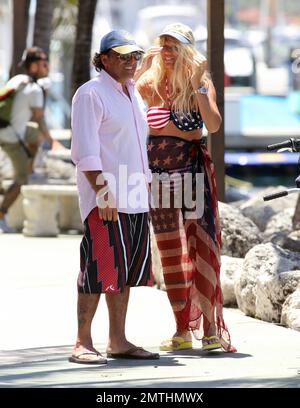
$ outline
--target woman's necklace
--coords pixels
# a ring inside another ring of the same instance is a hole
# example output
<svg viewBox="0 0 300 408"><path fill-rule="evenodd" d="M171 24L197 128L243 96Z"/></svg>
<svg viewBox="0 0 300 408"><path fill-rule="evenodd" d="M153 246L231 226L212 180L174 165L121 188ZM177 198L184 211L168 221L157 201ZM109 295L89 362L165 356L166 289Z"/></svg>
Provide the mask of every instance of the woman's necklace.
<svg viewBox="0 0 300 408"><path fill-rule="evenodd" d="M171 109L171 100L169 90L168 82L168 78L166 76L165 83L165 87L167 99L168 104L170 109Z"/></svg>

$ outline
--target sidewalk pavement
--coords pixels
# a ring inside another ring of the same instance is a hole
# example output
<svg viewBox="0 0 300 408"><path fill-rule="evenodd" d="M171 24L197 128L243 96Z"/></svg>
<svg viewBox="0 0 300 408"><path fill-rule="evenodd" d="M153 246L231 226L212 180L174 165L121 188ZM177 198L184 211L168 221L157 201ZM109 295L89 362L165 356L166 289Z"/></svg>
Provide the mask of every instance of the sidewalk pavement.
<svg viewBox="0 0 300 408"><path fill-rule="evenodd" d="M237 353L226 353L218 351L207 353L201 351L199 342L195 342L193 350L170 353L162 352L160 360L149 361L119 360L109 359L108 366L88 366L69 363L68 359L76 336L76 283L78 270L80 237L63 235L58 238L25 238L20 234L2 235L0 237L0 259L1 277L0 300L0 387L65 387L162 388L261 387L287 387L300 388L300 332L250 318L238 310L225 308L224 313ZM128 340L157 353L159 342L173 334L175 327L170 306L165 292L152 288L133 288L128 309L127 328ZM96 347L101 351L105 351L108 329L108 319L105 301L102 296L93 326L93 336Z"/></svg>

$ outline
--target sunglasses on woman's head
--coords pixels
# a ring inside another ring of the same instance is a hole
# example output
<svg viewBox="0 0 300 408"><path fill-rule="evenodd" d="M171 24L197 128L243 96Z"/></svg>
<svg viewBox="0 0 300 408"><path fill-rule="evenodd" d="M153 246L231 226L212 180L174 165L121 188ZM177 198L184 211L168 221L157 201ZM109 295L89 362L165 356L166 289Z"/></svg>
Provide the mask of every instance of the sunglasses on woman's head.
<svg viewBox="0 0 300 408"><path fill-rule="evenodd" d="M170 45L172 46L168 45L165 44L161 46L164 51L173 52L179 52L179 50L178 46L174 45Z"/></svg>

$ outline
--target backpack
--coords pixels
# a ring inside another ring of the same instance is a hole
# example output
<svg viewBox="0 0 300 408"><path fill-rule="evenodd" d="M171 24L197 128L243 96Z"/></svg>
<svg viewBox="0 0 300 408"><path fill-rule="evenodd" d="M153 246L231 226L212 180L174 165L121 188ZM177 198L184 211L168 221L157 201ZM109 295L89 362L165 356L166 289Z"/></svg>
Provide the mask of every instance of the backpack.
<svg viewBox="0 0 300 408"><path fill-rule="evenodd" d="M10 125L12 109L13 105L14 98L18 92L24 88L28 84L29 80L26 79L21 81L14 87L6 85L0 88L0 130L6 128ZM24 150L29 159L33 157L31 153L28 149L24 142L20 139L19 134L15 133L19 143Z"/></svg>
<svg viewBox="0 0 300 408"><path fill-rule="evenodd" d="M15 88L11 87L7 85L3 86L0 90L0 129L8 127L10 124L12 110L14 98L16 96L17 92L24 88L27 84L29 82L22 82Z"/></svg>

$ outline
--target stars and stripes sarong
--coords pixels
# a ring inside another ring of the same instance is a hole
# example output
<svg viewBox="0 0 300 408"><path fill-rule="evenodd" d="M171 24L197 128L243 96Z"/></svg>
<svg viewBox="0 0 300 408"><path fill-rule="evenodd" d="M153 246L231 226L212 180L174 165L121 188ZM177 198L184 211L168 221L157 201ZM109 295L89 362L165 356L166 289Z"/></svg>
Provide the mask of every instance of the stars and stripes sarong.
<svg viewBox="0 0 300 408"><path fill-rule="evenodd" d="M221 247L221 236L215 178L214 167L205 145L202 141L187 141L174 136L149 136L148 153L150 167L155 178L159 174L160 180L158 205L151 209L150 213L157 244L160 254L167 293L174 313L178 331L191 330L196 338L200 340L204 336L209 336L211 326L215 325L216 333L219 337L223 348L228 351L236 351L231 344L229 333L224 321L222 307L223 299L220 281ZM186 218L187 209L184 202L185 188L179 194L183 195L181 208L175 207L176 183L170 186L170 208L164 208L162 199L164 179L162 176L165 171L169 176L175 173L182 176L182 181L187 171L193 174L193 196L195 200L196 188L196 173L202 173L204 179L203 184L203 212L199 218Z"/></svg>

